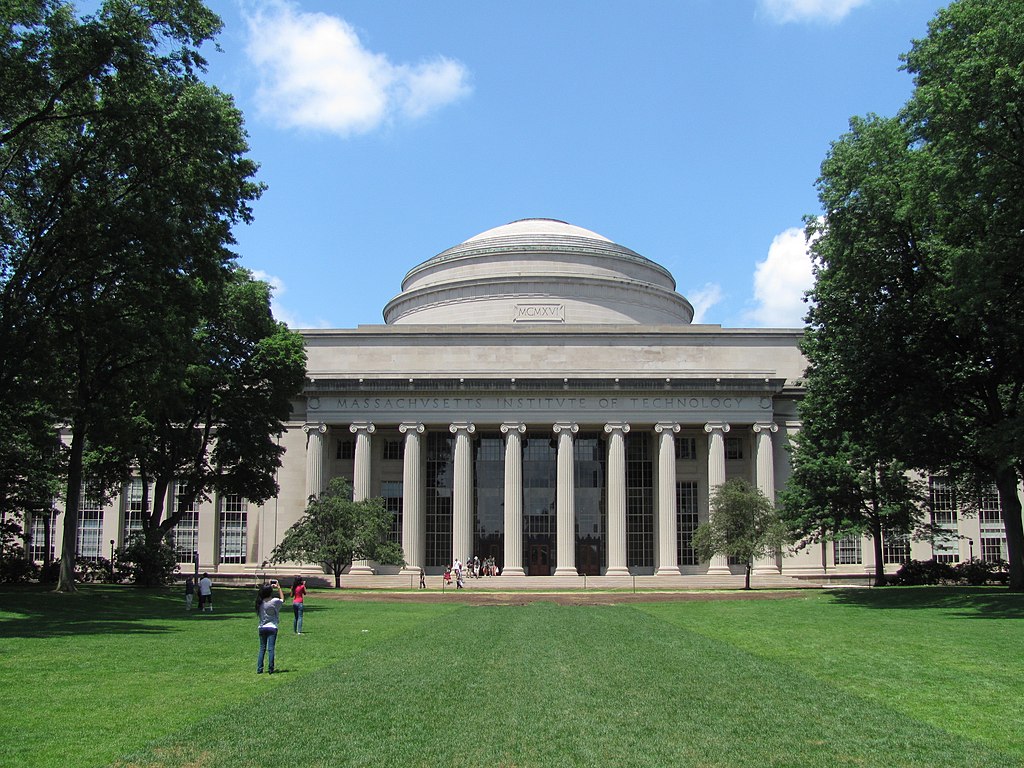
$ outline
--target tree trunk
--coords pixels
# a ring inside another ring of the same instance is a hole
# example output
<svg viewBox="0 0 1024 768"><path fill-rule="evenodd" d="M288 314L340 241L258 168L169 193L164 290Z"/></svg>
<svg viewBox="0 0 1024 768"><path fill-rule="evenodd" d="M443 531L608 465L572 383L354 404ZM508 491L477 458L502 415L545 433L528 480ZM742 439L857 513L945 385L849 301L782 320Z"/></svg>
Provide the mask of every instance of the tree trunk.
<svg viewBox="0 0 1024 768"><path fill-rule="evenodd" d="M887 585L884 568L883 555L883 536L881 520L877 512L872 517L871 521L872 543L875 562L875 566L874 586L879 587Z"/></svg>
<svg viewBox="0 0 1024 768"><path fill-rule="evenodd" d="M752 563L748 560L746 564L745 575L745 583L744 590L751 590L751 585L750 583L751 579Z"/></svg>
<svg viewBox="0 0 1024 768"><path fill-rule="evenodd" d="M1009 590L1016 592L1024 592L1024 525L1022 525L1022 506L1017 492L1018 480L1016 471L1010 467L996 472L996 484L998 489L1006 534L1009 569Z"/></svg>
<svg viewBox="0 0 1024 768"><path fill-rule="evenodd" d="M68 464L68 478L64 514L61 564L56 591L70 593L76 591L75 578L75 561L77 553L77 536L79 517L79 505L83 479L83 462L85 439L85 429L78 423L73 428Z"/></svg>

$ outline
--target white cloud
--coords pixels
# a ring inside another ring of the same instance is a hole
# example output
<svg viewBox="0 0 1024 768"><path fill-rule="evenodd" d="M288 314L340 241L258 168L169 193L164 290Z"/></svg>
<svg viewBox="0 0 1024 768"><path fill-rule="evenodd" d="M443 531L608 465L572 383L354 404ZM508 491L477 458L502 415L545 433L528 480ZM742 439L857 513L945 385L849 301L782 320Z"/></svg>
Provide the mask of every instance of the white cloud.
<svg viewBox="0 0 1024 768"><path fill-rule="evenodd" d="M723 297L721 288L718 284L710 283L706 283L703 287L688 293L687 297L694 309L693 323L699 324L703 322L709 309L720 302Z"/></svg>
<svg viewBox="0 0 1024 768"><path fill-rule="evenodd" d="M757 306L747 314L747 319L755 325L767 327L802 327L807 305L803 300L804 294L813 287L813 276L812 263L804 230L800 228L790 228L776 236L770 245L766 259L757 263L754 278L754 300Z"/></svg>
<svg viewBox="0 0 1024 768"><path fill-rule="evenodd" d="M275 319L286 324L290 329L303 328L320 328L329 327L327 321L321 320L313 323L301 318L289 309L282 305L280 301L280 296L288 291L281 278L261 270L255 270L252 274L257 279L268 283L271 287L271 312Z"/></svg>
<svg viewBox="0 0 1024 768"><path fill-rule="evenodd" d="M865 4L871 0L759 0L759 8L773 20L779 23L818 21L829 23L837 23L847 16L854 9Z"/></svg>
<svg viewBox="0 0 1024 768"><path fill-rule="evenodd" d="M414 65L392 63L386 55L365 49L355 29L342 18L323 13L305 12L285 0L259 0L246 10L249 34L247 53L262 80L256 96L261 114L282 127L311 129L346 136L369 132L397 117L420 118L469 94L468 72L460 62L441 57Z"/></svg>

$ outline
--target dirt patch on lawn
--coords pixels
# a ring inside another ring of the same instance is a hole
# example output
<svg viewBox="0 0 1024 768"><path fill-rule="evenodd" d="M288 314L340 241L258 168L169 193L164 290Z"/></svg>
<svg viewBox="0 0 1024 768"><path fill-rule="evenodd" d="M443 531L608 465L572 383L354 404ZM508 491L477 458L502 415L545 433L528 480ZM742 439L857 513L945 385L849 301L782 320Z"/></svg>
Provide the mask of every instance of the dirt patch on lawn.
<svg viewBox="0 0 1024 768"><path fill-rule="evenodd" d="M407 602L426 603L455 603L471 605L526 605L538 602L547 602L569 606L616 605L632 603L700 601L789 599L806 596L806 590L697 591L615 592L600 591L584 592L561 591L553 592L505 592L462 590L432 590L410 591L375 590L342 590L335 591L317 591L316 598L346 601Z"/></svg>

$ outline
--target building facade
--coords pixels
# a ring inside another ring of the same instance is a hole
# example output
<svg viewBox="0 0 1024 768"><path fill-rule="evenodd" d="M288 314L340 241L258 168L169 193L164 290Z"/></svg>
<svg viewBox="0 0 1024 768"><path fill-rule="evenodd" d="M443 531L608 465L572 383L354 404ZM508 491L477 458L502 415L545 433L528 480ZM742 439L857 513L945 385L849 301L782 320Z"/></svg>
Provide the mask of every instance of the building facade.
<svg viewBox="0 0 1024 768"><path fill-rule="evenodd" d="M673 276L658 264L593 232L556 220L528 218L482 233L412 268L383 312L385 323L342 330L304 330L308 357L307 383L280 443L285 449L277 497L258 507L239 497L219 497L195 506L173 533L183 565L226 575L260 570L286 529L301 517L307 500L337 475L350 479L356 498L382 497L394 515L393 535L403 546L407 572L439 573L454 559L493 558L501 573L510 576L727 574L743 570L724 559L701 563L689 545L693 531L708 515L710 495L727 478L744 477L772 499L790 474L786 442L799 428L797 409L805 366L798 329L732 329L692 323L693 307L676 291ZM955 505L944 513L953 535L945 543L894 542L884 554L893 569L908 556L957 560L997 552L1001 534L988 519L957 517ZM755 573L806 575L869 573L874 567L870 543L853 538L757 562ZM137 479L109 506L96 503L83 494L78 551L85 557L106 556L130 534L142 487ZM360 561L350 574L398 573L400 569ZM36 529L32 546L40 548L45 537ZM58 519L52 541L59 552Z"/></svg>

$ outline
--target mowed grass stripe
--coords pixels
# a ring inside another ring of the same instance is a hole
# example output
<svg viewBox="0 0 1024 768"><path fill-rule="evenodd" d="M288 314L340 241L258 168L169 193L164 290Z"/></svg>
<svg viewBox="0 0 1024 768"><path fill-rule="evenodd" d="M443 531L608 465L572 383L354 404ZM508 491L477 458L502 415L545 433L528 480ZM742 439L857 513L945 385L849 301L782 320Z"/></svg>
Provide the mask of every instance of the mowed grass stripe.
<svg viewBox="0 0 1024 768"><path fill-rule="evenodd" d="M538 604L525 607L469 607L428 622L290 684L270 689L257 707L231 707L122 764L131 766L292 764L311 766L433 766L457 764L500 766L945 766L1012 765L1005 754L923 723L797 670L631 607L566 607Z"/></svg>

